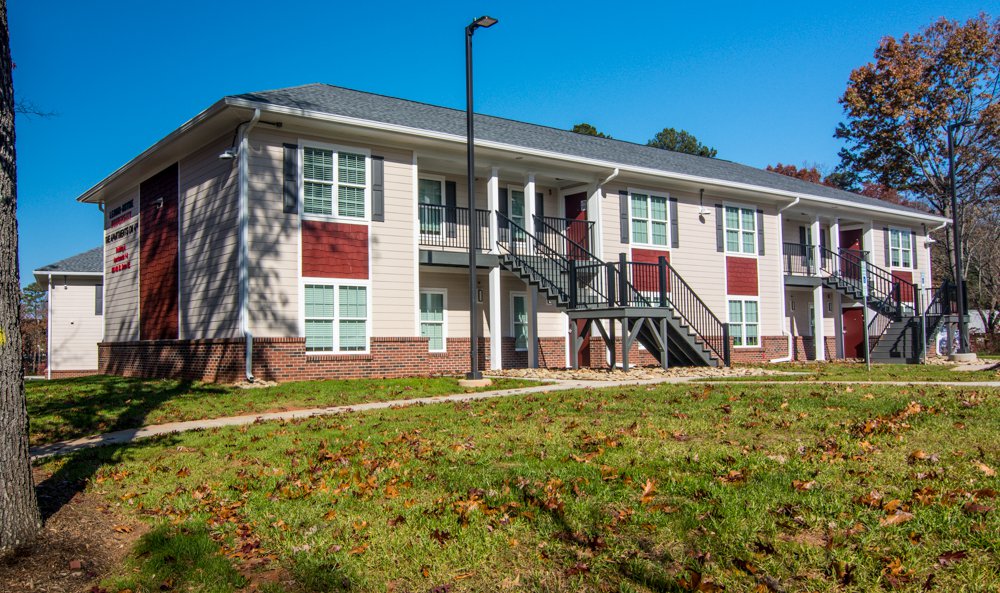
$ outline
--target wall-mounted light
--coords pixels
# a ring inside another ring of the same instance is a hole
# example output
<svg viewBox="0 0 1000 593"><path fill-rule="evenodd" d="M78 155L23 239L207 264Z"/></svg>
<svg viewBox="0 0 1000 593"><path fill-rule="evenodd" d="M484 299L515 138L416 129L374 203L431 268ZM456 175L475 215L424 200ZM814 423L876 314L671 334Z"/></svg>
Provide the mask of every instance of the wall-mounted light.
<svg viewBox="0 0 1000 593"><path fill-rule="evenodd" d="M796 301L794 296L793 296L791 297L790 298L790 310L794 312L796 309Z"/></svg>
<svg viewBox="0 0 1000 593"><path fill-rule="evenodd" d="M218 157L219 159L224 160L232 160L236 158L237 154L237 150L233 148L228 148L222 152Z"/></svg>
<svg viewBox="0 0 1000 593"><path fill-rule="evenodd" d="M481 288L477 289L477 303L482 305L484 296L483 295L483 291Z"/></svg>
<svg viewBox="0 0 1000 593"><path fill-rule="evenodd" d="M164 199L163 197L159 197L153 202L155 206L157 209L161 209L163 207L164 203Z"/></svg>

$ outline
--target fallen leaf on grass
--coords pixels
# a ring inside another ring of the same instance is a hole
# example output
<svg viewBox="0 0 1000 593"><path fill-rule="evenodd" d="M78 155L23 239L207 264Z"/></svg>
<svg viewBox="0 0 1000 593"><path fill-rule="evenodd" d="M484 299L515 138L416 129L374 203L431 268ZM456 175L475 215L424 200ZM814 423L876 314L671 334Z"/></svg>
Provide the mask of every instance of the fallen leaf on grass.
<svg viewBox="0 0 1000 593"><path fill-rule="evenodd" d="M650 503L656 490L656 484L655 480L647 479L642 491L640 498L641 504L646 505Z"/></svg>
<svg viewBox="0 0 1000 593"><path fill-rule="evenodd" d="M976 468L988 477L992 477L996 476L996 471L991 468L985 464L981 462L975 462Z"/></svg>
<svg viewBox="0 0 1000 593"><path fill-rule="evenodd" d="M880 526L886 526L898 525L913 519L915 515L904 511L900 511L892 515L885 517L880 520Z"/></svg>
<svg viewBox="0 0 1000 593"><path fill-rule="evenodd" d="M792 480L792 486L794 490L801 491L806 491L810 490L815 487L816 483L815 481Z"/></svg>
<svg viewBox="0 0 1000 593"><path fill-rule="evenodd" d="M364 553L370 545L366 543L353 548L349 551L349 555L359 555Z"/></svg>
<svg viewBox="0 0 1000 593"><path fill-rule="evenodd" d="M939 564L943 566L946 566L950 564L956 563L968 557L967 551L962 550L958 550L956 551L948 551L941 554L937 559Z"/></svg>
<svg viewBox="0 0 1000 593"><path fill-rule="evenodd" d="M337 515L336 510L331 509L324 514L323 519L327 521L329 521L333 520L336 516Z"/></svg>
<svg viewBox="0 0 1000 593"><path fill-rule="evenodd" d="M963 505L963 510L970 514L981 514L989 512L993 510L993 507L976 502L971 501Z"/></svg>
<svg viewBox="0 0 1000 593"><path fill-rule="evenodd" d="M730 470L726 475L722 476L718 476L716 479L722 483L727 484L746 482L746 477L741 471L737 470Z"/></svg>
<svg viewBox="0 0 1000 593"><path fill-rule="evenodd" d="M134 529L130 526L126 525L113 525L113 531L117 533L131 533Z"/></svg>

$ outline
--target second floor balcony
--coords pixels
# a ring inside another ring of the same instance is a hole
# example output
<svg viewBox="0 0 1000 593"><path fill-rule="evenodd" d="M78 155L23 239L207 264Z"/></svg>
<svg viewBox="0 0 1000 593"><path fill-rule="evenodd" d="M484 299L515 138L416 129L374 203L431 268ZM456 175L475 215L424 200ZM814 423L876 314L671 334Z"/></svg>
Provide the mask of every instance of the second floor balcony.
<svg viewBox="0 0 1000 593"><path fill-rule="evenodd" d="M826 247L809 244L785 242L783 247L782 257L784 274L788 276L807 277L823 277L828 276L835 272L841 272L847 276L860 277L861 261L870 262L868 251L841 248L838 255Z"/></svg>

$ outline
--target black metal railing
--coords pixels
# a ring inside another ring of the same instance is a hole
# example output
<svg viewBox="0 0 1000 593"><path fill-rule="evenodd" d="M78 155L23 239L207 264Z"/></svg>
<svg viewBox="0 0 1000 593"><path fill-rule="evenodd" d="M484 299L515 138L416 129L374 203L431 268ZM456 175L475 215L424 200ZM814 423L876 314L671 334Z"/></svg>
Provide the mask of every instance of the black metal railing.
<svg viewBox="0 0 1000 593"><path fill-rule="evenodd" d="M918 311L918 292L916 286L912 283L894 276L890 272L867 262L850 250L838 254L824 247L820 247L820 272L841 279L859 292L863 291L862 270L866 271L868 287L868 303L881 313L897 318L907 312L913 313Z"/></svg>
<svg viewBox="0 0 1000 593"><path fill-rule="evenodd" d="M428 204L419 204L418 209L420 232L420 245L431 246L469 249L469 209L465 207L451 207ZM490 228L490 210L475 209L479 232L478 237L478 246L480 251L490 251L492 247Z"/></svg>
<svg viewBox="0 0 1000 593"><path fill-rule="evenodd" d="M784 272L786 275L805 276L814 276L819 272L815 263L815 251L812 245L797 243L784 242L783 247L783 254Z"/></svg>
<svg viewBox="0 0 1000 593"><path fill-rule="evenodd" d="M939 287L928 289L929 297L925 313L928 318L934 318L949 315L957 314L957 293L956 286L949 280L945 280Z"/></svg>
<svg viewBox="0 0 1000 593"><path fill-rule="evenodd" d="M565 257L539 240L520 225L512 221L504 213L497 212L498 227L507 232L500 232L497 244L500 249L510 255L517 264L535 277L540 289L552 292L561 303L571 303L570 263Z"/></svg>
<svg viewBox="0 0 1000 593"><path fill-rule="evenodd" d="M557 250L570 259L583 260L592 258L591 250L594 243L593 229L595 224L591 221L539 216L535 215L533 220L535 225L535 233L538 239Z"/></svg>

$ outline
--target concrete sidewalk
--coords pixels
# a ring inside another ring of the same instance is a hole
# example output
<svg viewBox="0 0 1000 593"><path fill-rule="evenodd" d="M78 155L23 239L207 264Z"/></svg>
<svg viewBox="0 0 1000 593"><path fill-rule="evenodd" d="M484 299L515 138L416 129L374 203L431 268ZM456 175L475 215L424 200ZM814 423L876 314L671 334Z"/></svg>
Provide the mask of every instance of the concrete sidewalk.
<svg viewBox="0 0 1000 593"><path fill-rule="evenodd" d="M688 382L692 378L660 378L611 381L552 380L543 385L513 389L379 402L248 415L161 424L117 431L94 436L62 441L30 448L31 459L35 460L101 446L129 443L141 439L174 433L231 426L249 425L259 421L289 420L416 405L461 402L576 389Z"/></svg>

